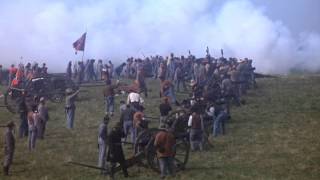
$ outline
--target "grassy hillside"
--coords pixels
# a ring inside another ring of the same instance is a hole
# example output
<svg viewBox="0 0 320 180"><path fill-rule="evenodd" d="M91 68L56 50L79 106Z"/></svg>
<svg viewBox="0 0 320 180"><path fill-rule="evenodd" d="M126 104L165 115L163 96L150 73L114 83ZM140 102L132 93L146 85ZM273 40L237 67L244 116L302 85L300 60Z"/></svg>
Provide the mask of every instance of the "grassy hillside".
<svg viewBox="0 0 320 180"><path fill-rule="evenodd" d="M247 105L232 109L232 120L227 125L227 134L223 137L211 139L214 147L205 152L199 153L192 153L186 170L178 173L175 179L257 179L320 179L320 76L292 76L273 79L262 79L258 80L259 89L247 92ZM12 171L13 175L7 179L39 180L56 179L70 180L91 179L108 179L100 175L98 171L84 168L64 165L67 160L74 160L95 165L97 161L97 128L103 117L104 107L101 88L92 88L85 92L81 93L76 112L75 129L71 131L66 129L63 104L49 104L51 118L48 123L46 139L37 142L36 152L27 152L27 139L17 139L17 146ZM158 82L151 82L151 96L146 100L147 116L159 116L158 107L159 102L158 93L159 87ZM147 169L141 168L129 168L130 179L158 179L159 175ZM0 123L4 123L11 119L19 120L2 108L0 112ZM122 173L118 173L116 179L123 179ZM2 149L0 150L0 159L4 158ZM3 149L3 141L1 137L0 148ZM127 97L117 97L117 102L122 99ZM118 115L111 122L118 121ZM0 179L5 179L1 172Z"/></svg>

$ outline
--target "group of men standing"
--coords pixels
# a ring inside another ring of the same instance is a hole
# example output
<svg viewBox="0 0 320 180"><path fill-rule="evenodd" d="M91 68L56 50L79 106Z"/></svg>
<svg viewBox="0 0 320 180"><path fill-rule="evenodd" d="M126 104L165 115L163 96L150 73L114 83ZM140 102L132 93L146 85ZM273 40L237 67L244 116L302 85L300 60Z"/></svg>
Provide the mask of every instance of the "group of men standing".
<svg viewBox="0 0 320 180"><path fill-rule="evenodd" d="M36 63L30 64L32 63L28 63L25 65L21 62L16 68L16 64L12 64L8 69L3 69L3 65L0 65L0 85L5 84L9 85L7 86L20 87L26 81L36 77L44 76L48 74L48 69L45 63L43 63L41 67Z"/></svg>
<svg viewBox="0 0 320 180"><path fill-rule="evenodd" d="M104 80L109 79L114 76L114 66L112 62L110 61L109 60L107 64L103 64L103 62L100 58L97 63L95 63L95 59L89 59L85 62L81 61L75 62L70 61L68 64L66 71L66 75L69 79L73 79L76 83L80 84L84 82L100 81L104 79Z"/></svg>
<svg viewBox="0 0 320 180"><path fill-rule="evenodd" d="M157 151L161 169L161 176L165 177L168 173L173 172L173 161L175 138L173 137L172 130L164 121L172 109L171 105L181 106L189 109L191 113L186 121L189 128L189 138L192 150L203 150L204 132L206 128L205 115L211 122L211 131L214 137L225 133L225 122L231 118L230 107L233 103L238 106L244 103L242 97L250 87L256 87L254 72L252 65L252 60L246 59L238 61L234 58L227 59L222 57L218 59L213 58L208 55L204 58L198 59L191 55L187 58L181 57L182 58L174 57L174 53L165 59L160 56L151 57L144 60L129 58L126 63L121 64L122 73L119 73L120 77L131 78L136 78L134 84L138 87L128 90L128 95L127 104L122 102L122 109L120 106L120 126L123 131L123 136L126 142L130 132L131 138L131 143L135 143L136 138L139 133L139 129L147 128L147 126L143 126L145 118L142 105L144 101L139 93L147 92L146 84L144 78L151 73L151 77L157 77L160 81L160 95L162 102L159 107L160 113L159 128L162 129L156 137L155 145ZM112 116L114 112L114 99L115 89L119 87L118 81L114 86L109 80L106 84L104 93L106 108L106 114ZM191 94L190 101L186 103L182 102L178 102L175 93L180 92L181 84L184 91L191 90ZM191 80L190 89L186 84L187 80ZM198 105L202 102L206 102L206 107Z"/></svg>
<svg viewBox="0 0 320 180"><path fill-rule="evenodd" d="M144 113L144 98L139 94L143 92L145 97L148 97L147 83L145 81L146 77L158 78L160 82L159 92L162 102L158 107L160 112L159 125L160 131L155 137L154 145L159 161L162 178L174 174L174 162L176 138L173 134L173 129L165 121L172 110L172 105L188 109L190 113L186 121L189 128L189 138L192 150L203 150L203 143L205 127L204 116L208 116L212 124L212 132L215 137L225 133L225 121L231 117L230 107L232 103L239 105L243 104L242 96L249 87L256 87L252 60L246 59L239 61L234 58L227 59L223 58L215 59L208 55L204 58L196 59L194 55L175 57L172 52L169 57L154 56L143 60L130 58L115 69L111 61L104 65L100 59L95 66L95 60L88 60L85 64L81 62L75 63L69 62L66 73L67 77L80 83L100 80L104 80L105 84L103 91L105 106L105 116L99 128L98 135L99 158L98 164L102 169L106 168L106 160L111 162L110 172L113 177L117 162L119 163L125 176L128 177L127 167L122 148L122 144L126 142L134 144L140 132L148 128L148 122ZM45 97L36 97L30 105L22 95L18 105L20 118L19 133L20 138L28 136L29 151L35 150L36 139L44 139L46 123L50 119ZM115 98L116 92L120 85L119 81L112 83L114 77L118 78L123 77L135 79L133 85L127 89L128 93L127 102L120 102L120 121L108 132L108 125L115 112ZM42 68L20 65L16 70L13 65L9 71L9 84L15 87L14 79L21 83L24 78L31 78L37 76L37 73L48 73L45 64ZM4 171L7 175L12 161L15 143L12 131L14 124L9 123L5 138L5 148L6 160L4 164ZM75 100L79 92L67 88L65 108L67 123L67 128L72 129L75 115ZM181 85L184 91L191 91L190 99L186 101L178 101L175 94L181 92ZM205 109L200 105L202 101L206 103ZM187 81L191 81L189 88L187 85ZM127 137L131 135L129 142Z"/></svg>
<svg viewBox="0 0 320 180"><path fill-rule="evenodd" d="M39 98L35 98L33 104L28 104L23 96L22 96L18 105L18 111L20 119L18 130L18 137L21 139L28 138L28 148L30 152L35 150L36 144L37 139L44 139L46 127L46 125L49 119L49 114L45 98L43 97ZM12 121L7 124L7 130L5 134L5 147L4 145L5 151L5 158L3 166L3 170L5 175L9 175L9 170L12 163L14 153L15 149L15 139L13 133L14 128L16 124Z"/></svg>

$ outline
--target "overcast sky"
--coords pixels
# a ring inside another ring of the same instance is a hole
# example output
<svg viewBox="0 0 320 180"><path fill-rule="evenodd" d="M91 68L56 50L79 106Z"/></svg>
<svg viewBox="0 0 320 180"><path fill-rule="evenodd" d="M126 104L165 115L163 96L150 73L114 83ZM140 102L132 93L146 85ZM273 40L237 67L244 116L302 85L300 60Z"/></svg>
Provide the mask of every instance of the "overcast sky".
<svg viewBox="0 0 320 180"><path fill-rule="evenodd" d="M187 54L189 49L197 56L203 56L208 45L213 55L218 56L220 48L225 49L226 56L235 56L240 58L249 57L253 58L259 70L265 72L285 72L294 66L302 66L309 69L315 69L320 68L320 0L67 0L0 0L0 63L7 65L14 63L33 61L45 61L52 69L59 70L64 69L68 60L81 60L81 55L75 56L71 44L87 29L87 40L85 58L96 58L111 59L116 63L124 60L128 56L141 56L142 52L147 55L161 54L166 55L173 51L178 55Z"/></svg>
<svg viewBox="0 0 320 180"><path fill-rule="evenodd" d="M296 34L300 33L304 31L313 31L320 32L320 0L253 0L254 3L258 5L265 6L265 12L271 19L276 20L281 20Z"/></svg>

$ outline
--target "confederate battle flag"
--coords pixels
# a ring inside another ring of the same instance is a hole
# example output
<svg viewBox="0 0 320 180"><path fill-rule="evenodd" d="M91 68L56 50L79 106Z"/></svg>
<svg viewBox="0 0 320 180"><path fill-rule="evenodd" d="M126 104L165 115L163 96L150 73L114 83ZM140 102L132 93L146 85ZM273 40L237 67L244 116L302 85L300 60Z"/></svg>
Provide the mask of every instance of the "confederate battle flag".
<svg viewBox="0 0 320 180"><path fill-rule="evenodd" d="M85 48L86 34L85 32L78 40L73 43L73 47L76 51L75 53L77 54L77 50L78 51L84 51Z"/></svg>

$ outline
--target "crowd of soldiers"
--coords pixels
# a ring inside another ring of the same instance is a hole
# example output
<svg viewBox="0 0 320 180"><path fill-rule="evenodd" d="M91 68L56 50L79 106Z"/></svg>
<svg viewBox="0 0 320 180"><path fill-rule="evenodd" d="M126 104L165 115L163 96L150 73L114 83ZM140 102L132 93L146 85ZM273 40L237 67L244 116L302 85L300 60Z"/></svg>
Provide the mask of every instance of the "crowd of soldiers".
<svg viewBox="0 0 320 180"><path fill-rule="evenodd" d="M29 102L26 101L25 93L22 93L22 95L17 102L17 110L19 117L18 137L22 139L24 138L28 138L28 147L29 151L34 151L36 146L36 139L43 139L45 133L47 121L49 120L49 114L48 109L46 103L46 99L43 97L36 96ZM27 63L24 67L24 64L20 63L17 68L13 63L8 69L3 69L2 65L0 65L0 85L7 85L11 88L17 88L22 86L27 81L32 79L36 77L46 76L48 73L48 68L44 62L40 68L37 62L33 64ZM9 170L12 163L15 147L15 139L13 133L15 123L12 121L5 126L8 128L5 134L5 147L4 145L5 151L3 170L5 175L9 175Z"/></svg>
<svg viewBox="0 0 320 180"><path fill-rule="evenodd" d="M21 63L16 67L14 63L8 68L3 68L2 64L1 66L0 64L0 85L6 84L10 86L16 87L20 85L20 83L22 83L28 80L30 80L36 77L45 76L48 74L48 69L45 62L40 67L38 63L32 63L34 64L29 63L25 64Z"/></svg>
<svg viewBox="0 0 320 180"><path fill-rule="evenodd" d="M156 135L155 141L161 172L161 177L164 177L174 172L173 160L175 139L173 135L174 130L170 122L165 122L169 113L173 110L172 106L189 110L190 114L186 120L189 130L188 134L192 151L203 150L204 138L204 134L207 127L206 125L209 120L211 127L211 132L215 138L220 134L225 134L225 124L231 117L230 105L234 104L239 106L245 103L243 96L248 88L256 88L255 76L254 72L255 68L252 65L252 60L246 59L238 61L234 58L226 59L222 57L218 59L213 58L208 55L204 58L198 59L191 55L187 58L182 57L180 59L172 54L165 59L159 56L142 59L136 59L130 58L124 63L117 67L115 72L110 72L106 69L107 76L106 85L103 92L105 100L105 108L106 120L113 116L114 110L115 89L119 88L119 82L112 84L112 77L134 78L133 84L126 89L128 93L127 102L120 102L120 120L115 129L119 135L117 143L121 144L121 137L127 141L127 137L131 136L131 143L135 143L138 133L148 128L148 118L144 113L144 100L141 95L143 92L146 99L148 97L145 77L158 78L160 82L160 95L162 102L159 106L160 115L159 122L159 127L162 131ZM119 149L114 152L118 158L112 160L120 163L126 177L128 174L125 165L121 146L117 146ZM184 92L191 91L190 97L179 102L175 95L180 89L181 84ZM105 148L107 143L107 137L103 137L104 133L99 133L99 141L100 147ZM103 167L104 150L99 150L99 165ZM98 132L105 132L107 124L105 120L100 127L105 127ZM108 155L112 154L112 150L109 150ZM113 146L110 142L108 146ZM104 143L102 139L106 140Z"/></svg>
<svg viewBox="0 0 320 180"><path fill-rule="evenodd" d="M105 115L98 131L99 156L98 164L102 169L106 169L106 160L111 163L109 174L113 177L115 166L119 163L126 178L128 174L122 147L123 142L135 143L139 133L148 128L148 118L145 114L144 98L148 98L148 90L145 78L159 79L161 103L158 108L160 113L159 122L160 132L156 135L154 145L157 151L162 178L174 174L174 167L173 158L175 154L174 147L176 141L171 123L165 121L175 105L176 109L187 109L190 113L184 119L188 128L188 136L192 151L204 150L204 135L209 121L212 135L216 137L220 134L225 134L225 123L232 117L230 108L232 104L239 106L245 103L243 97L247 89L256 87L254 68L250 59L239 60L235 58L212 58L208 52L205 58L197 58L189 53L188 57L175 57L172 52L169 57L155 56L147 57L143 59L128 58L126 62L115 68L110 60L106 65L100 59L96 65L94 59L83 62L68 63L66 77L75 81L79 84L94 81L102 81L106 84L103 89L103 93L105 104ZM26 103L22 100L19 104L20 123L19 132L20 139L28 135L30 151L34 150L36 139L44 137L45 129L49 116L44 97L36 97L32 106L27 107ZM41 74L47 74L47 68L45 64L41 67L28 65L24 67L21 63L16 69L13 64L9 70L8 84L16 87L15 78L18 83ZM121 85L119 80L123 78L134 79L133 83L124 89L128 94L126 102L122 100L120 104L120 119L109 133L108 125L115 112L115 97L118 89ZM66 102L65 107L67 128L73 129L76 105L75 100L79 92L68 88L66 92ZM10 135L13 125L9 122L5 143L6 155L8 154L9 163L4 164L4 170L7 175L12 161L14 148L14 138ZM177 99L176 92L191 93L187 99ZM116 83L113 83L112 79L117 79Z"/></svg>

